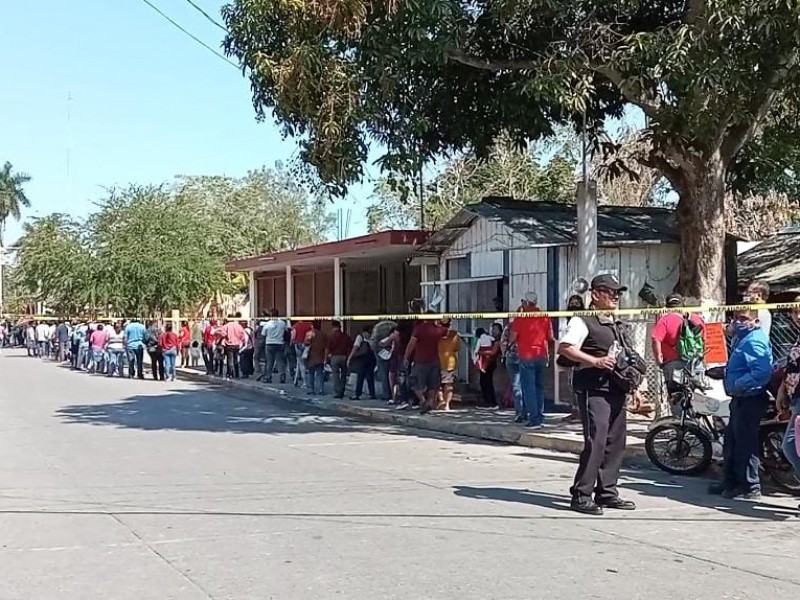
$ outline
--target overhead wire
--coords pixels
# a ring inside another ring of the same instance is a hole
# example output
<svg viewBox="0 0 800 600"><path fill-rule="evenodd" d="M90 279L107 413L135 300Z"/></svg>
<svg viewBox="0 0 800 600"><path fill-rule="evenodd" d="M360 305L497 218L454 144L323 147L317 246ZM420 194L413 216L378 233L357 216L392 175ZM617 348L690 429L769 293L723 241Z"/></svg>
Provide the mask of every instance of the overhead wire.
<svg viewBox="0 0 800 600"><path fill-rule="evenodd" d="M220 23L207 13L203 8L198 5L192 0L186 0L189 4L203 15L206 19L219 28L227 33L228 32L227 28Z"/></svg>
<svg viewBox="0 0 800 600"><path fill-rule="evenodd" d="M141 0L180 31L211 52L216 56L238 70L239 66L232 62L225 56L193 34L178 23L162 11L154 4L149 0Z"/></svg>

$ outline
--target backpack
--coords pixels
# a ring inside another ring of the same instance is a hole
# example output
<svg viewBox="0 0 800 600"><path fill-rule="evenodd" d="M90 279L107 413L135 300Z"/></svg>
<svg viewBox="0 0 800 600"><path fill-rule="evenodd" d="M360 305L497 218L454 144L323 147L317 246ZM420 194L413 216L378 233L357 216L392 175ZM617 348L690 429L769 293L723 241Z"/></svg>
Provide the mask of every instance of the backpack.
<svg viewBox="0 0 800 600"><path fill-rule="evenodd" d="M682 361L687 362L698 358L702 359L705 354L705 345L701 326L691 321L688 315L684 317L676 349Z"/></svg>

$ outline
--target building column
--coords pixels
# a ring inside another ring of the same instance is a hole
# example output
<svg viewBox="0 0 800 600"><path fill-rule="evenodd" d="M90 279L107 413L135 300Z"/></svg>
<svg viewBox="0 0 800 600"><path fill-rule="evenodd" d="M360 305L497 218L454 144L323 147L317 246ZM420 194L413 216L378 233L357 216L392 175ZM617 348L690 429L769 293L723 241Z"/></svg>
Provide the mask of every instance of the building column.
<svg viewBox="0 0 800 600"><path fill-rule="evenodd" d="M342 315L342 295L341 266L339 257L334 257L333 276L334 274L334 315L338 317Z"/></svg>
<svg viewBox="0 0 800 600"><path fill-rule="evenodd" d="M294 312L293 301L293 278L292 269L291 265L286 265L286 317L292 317Z"/></svg>
<svg viewBox="0 0 800 600"><path fill-rule="evenodd" d="M249 289L249 319L252 321L256 320L258 316L258 302L257 295L256 272L253 271L248 272L249 282L248 281Z"/></svg>

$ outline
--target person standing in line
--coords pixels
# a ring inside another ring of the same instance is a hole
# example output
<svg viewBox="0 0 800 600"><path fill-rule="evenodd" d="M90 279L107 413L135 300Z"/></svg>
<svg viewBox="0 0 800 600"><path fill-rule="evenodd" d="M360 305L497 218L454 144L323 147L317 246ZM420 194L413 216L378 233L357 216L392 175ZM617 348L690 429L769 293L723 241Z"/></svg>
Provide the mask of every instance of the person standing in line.
<svg viewBox="0 0 800 600"><path fill-rule="evenodd" d="M784 371L784 378L778 392L776 402L779 413L790 411L790 415L782 442L782 452L793 467L797 475L800 476L800 457L796 440L796 422L800 414L800 336L787 354L787 361ZM794 324L800 329L800 309L794 308L791 312L791 317ZM792 302L800 302L800 296L796 296Z"/></svg>
<svg viewBox="0 0 800 600"><path fill-rule="evenodd" d="M49 324L48 346L48 358L57 359L57 325L54 321L54 323Z"/></svg>
<svg viewBox="0 0 800 600"><path fill-rule="evenodd" d="M28 357L34 357L38 356L38 348L36 330L37 325L35 321L31 321L26 328L25 333L25 338L27 353Z"/></svg>
<svg viewBox="0 0 800 600"><path fill-rule="evenodd" d="M620 388L612 374L617 367L622 336L627 334L613 315L601 315L587 317L572 317L558 347L559 354L577 365L573 378L574 387L579 394L579 405L583 428L584 448L580 455L579 464L571 491L571 509L582 514L601 515L604 509L635 510L635 503L620 498L617 487L620 469L625 449L627 432L626 415L626 391ZM595 276L591 283L592 309L612 311L619 307L620 296L627 290L612 273Z"/></svg>
<svg viewBox="0 0 800 600"><path fill-rule="evenodd" d="M479 349L481 367L479 381L484 404L493 408L501 408L500 403L498 402L494 385L494 375L498 363L500 352L500 338L502 334L502 329L501 325L497 323L493 323L490 329L491 341L489 345Z"/></svg>
<svg viewBox="0 0 800 600"><path fill-rule="evenodd" d="M354 392L350 397L351 400L359 400L363 391L364 382L366 381L370 399L376 399L375 388L375 373L376 361L372 346L372 341L370 333L371 328L368 324L364 324L361 334L357 335L347 361L347 366L348 370L357 372L357 377L356 386Z"/></svg>
<svg viewBox="0 0 800 600"><path fill-rule="evenodd" d="M571 390L571 413L561 420L568 423L580 420L580 413L578 403L578 395L575 391L572 379L574 373L574 369L569 367L569 383ZM585 308L583 297L577 294L573 294L567 301L567 311L583 311ZM560 331L559 345L565 330ZM569 326L569 321L572 317L567 322L566 328Z"/></svg>
<svg viewBox="0 0 800 600"><path fill-rule="evenodd" d="M215 362L215 348L217 341L217 330L218 328L216 320L210 320L203 330L203 335L202 339L203 343L203 357L207 375L216 375Z"/></svg>
<svg viewBox="0 0 800 600"><path fill-rule="evenodd" d="M265 340L265 326L268 320L268 316L264 313L261 313L261 317L253 328L254 332L254 354L253 358L254 366L254 372L257 381L261 381L265 372L266 355Z"/></svg>
<svg viewBox="0 0 800 600"><path fill-rule="evenodd" d="M178 357L178 352L182 342L180 336L173 331L173 326L171 322L166 322L164 330L159 337L159 347L163 356L165 376L171 381L175 381L176 377L176 365Z"/></svg>
<svg viewBox="0 0 800 600"><path fill-rule="evenodd" d="M311 322L307 321L297 321L292 326L291 339L292 349L295 353L296 357L296 368L293 382L296 387L302 386L306 379L306 367L303 355L305 348L305 339L312 328Z"/></svg>
<svg viewBox="0 0 800 600"><path fill-rule="evenodd" d="M84 334L81 340L79 348L78 367L79 370L87 370L92 363L90 339L95 327L90 323L85 324Z"/></svg>
<svg viewBox="0 0 800 600"><path fill-rule="evenodd" d="M255 370L253 361L254 353L255 335L249 321L241 321L244 332L244 339L240 354L240 358L242 378L247 379L253 375Z"/></svg>
<svg viewBox="0 0 800 600"><path fill-rule="evenodd" d="M71 368L74 370L78 370L80 363L80 345L86 334L87 327L85 323L79 323L74 327L71 338Z"/></svg>
<svg viewBox="0 0 800 600"><path fill-rule="evenodd" d="M43 359L47 357L49 353L50 333L50 327L44 322L39 322L36 328L36 340L38 351L38 356Z"/></svg>
<svg viewBox="0 0 800 600"><path fill-rule="evenodd" d="M98 323L96 330L91 335L90 341L92 356L92 366L89 373L100 374L105 374L106 366L106 348L109 338L109 333L102 323Z"/></svg>
<svg viewBox="0 0 800 600"><path fill-rule="evenodd" d="M70 339L70 328L68 322L60 321L59 322L56 328L56 337L57 345L56 360L59 362L65 362L69 351Z"/></svg>
<svg viewBox="0 0 800 600"><path fill-rule="evenodd" d="M265 352L266 360L265 369L261 380L266 383L272 383L273 373L277 365L279 376L279 380L282 384L286 382L286 351L285 338L287 331L287 324L285 320L279 318L279 312L276 308L272 308L269 312L270 318L264 325L263 330L263 334L265 345Z"/></svg>
<svg viewBox="0 0 800 600"><path fill-rule="evenodd" d="M390 347L382 345L381 342L390 336L397 327L397 323L393 320L385 319L378 322L372 329L372 338L376 345L375 349L376 357L376 379L380 385L380 398L387 401L392 401L394 396L393 386L390 380L390 364L392 352ZM385 307L381 313L386 312Z"/></svg>
<svg viewBox="0 0 800 600"><path fill-rule="evenodd" d="M331 321L332 329L328 342L328 362L331 366L334 398L339 399L343 398L348 375L347 362L350 351L352 347L352 341L350 337L342 331L342 325L338 320Z"/></svg>
<svg viewBox="0 0 800 600"><path fill-rule="evenodd" d="M116 371L120 378L123 377L125 357L125 346L124 333L118 321L110 328L105 348L108 361L107 376L112 378Z"/></svg>
<svg viewBox="0 0 800 600"><path fill-rule="evenodd" d="M760 423L766 414L769 403L768 385L772 376L772 349L769 340L760 327L760 319L757 311L744 310L737 313L733 322L734 338L724 377L725 392L731 397L729 421L725 429L723 441L723 477L721 481L709 487L709 494L744 500L759 500L761 496L761 486L759 474L760 463L759 459L760 449L759 431Z"/></svg>
<svg viewBox="0 0 800 600"><path fill-rule="evenodd" d="M151 373L154 381L165 381L165 365L164 356L160 344L161 329L159 325L156 321L151 321L147 328L146 341L146 349L150 358L151 366Z"/></svg>
<svg viewBox="0 0 800 600"><path fill-rule="evenodd" d="M755 281L750 283L746 291L744 301L755 304L765 304L769 298L770 292L770 287L766 282L760 281ZM757 313L758 317L758 323L761 330L769 340L771 333L772 318L771 312L767 309L758 309Z"/></svg>
<svg viewBox="0 0 800 600"><path fill-rule="evenodd" d="M147 335L147 331L143 323L135 317L125 327L123 333L124 346L126 351L128 362L128 377L132 379L135 375L139 379L144 379L144 367L143 362Z"/></svg>
<svg viewBox="0 0 800 600"><path fill-rule="evenodd" d="M421 415L431 411L434 407L441 383L438 347L440 341L446 333L446 329L429 319L424 319L419 321L413 330L403 358L406 372L409 372L413 391L419 403ZM398 410L402 410L408 407L407 403L398 406ZM408 365L412 365L409 371Z"/></svg>
<svg viewBox="0 0 800 600"><path fill-rule="evenodd" d="M519 357L520 379L528 427L537 429L544 426L544 374L549 361L549 346L553 338L551 318L534 316L530 317L515 317L511 327L510 343L516 343ZM534 313L539 312L537 295L533 292L527 292L522 300L521 312Z"/></svg>
<svg viewBox="0 0 800 600"><path fill-rule="evenodd" d="M681 310L684 305L684 299L680 294L674 293L667 296L666 301L666 307L674 310L660 316L651 334L651 341L653 357L656 364L662 369L667 390L671 395L681 387L674 383L674 373L683 371L686 364L681 354L678 346L684 326L685 319L689 319L689 326L694 327L704 335L705 329L705 322L700 314L687 314Z"/></svg>
<svg viewBox="0 0 800 600"><path fill-rule="evenodd" d="M189 366L189 350L192 340L192 333L188 321L182 321L179 335L180 349L180 365L183 369Z"/></svg>
<svg viewBox="0 0 800 600"><path fill-rule="evenodd" d="M228 379L238 379L240 376L240 357L239 353L244 343L244 330L239 321L241 318L241 314L237 313L234 319L230 319L222 328L221 335L223 344L225 348L225 353Z"/></svg>
<svg viewBox="0 0 800 600"><path fill-rule="evenodd" d="M321 330L321 321L315 319L312 323L312 329L307 333L304 343L307 349L304 353L306 362L308 394L312 395L316 393L316 381L319 381L319 395L324 395L324 366L327 360L328 336Z"/></svg>
<svg viewBox="0 0 800 600"><path fill-rule="evenodd" d="M524 405L519 367L518 347L516 342L511 343L511 327L513 321L504 327L500 342L501 356L509 375L509 383L514 405L515 413L514 423L524 423L527 421L526 412Z"/></svg>
<svg viewBox="0 0 800 600"><path fill-rule="evenodd" d="M454 393L458 363L458 353L461 345L461 341L457 331L451 325L449 317L441 320L441 326L446 329L446 334L438 341L438 351L440 371L441 387L438 400L438 406L444 409L446 412L451 410L451 404Z"/></svg>

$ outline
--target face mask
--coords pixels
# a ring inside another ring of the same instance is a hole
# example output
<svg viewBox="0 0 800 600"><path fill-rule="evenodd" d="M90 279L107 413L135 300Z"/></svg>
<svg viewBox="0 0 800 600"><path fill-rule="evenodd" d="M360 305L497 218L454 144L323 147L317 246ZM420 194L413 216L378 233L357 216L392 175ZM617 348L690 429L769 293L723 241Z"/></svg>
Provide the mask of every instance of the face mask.
<svg viewBox="0 0 800 600"><path fill-rule="evenodd" d="M737 337L741 338L744 337L752 331L751 327L748 323L738 322L738 321L733 324L734 331Z"/></svg>

